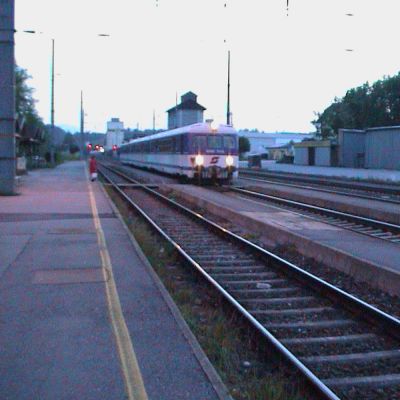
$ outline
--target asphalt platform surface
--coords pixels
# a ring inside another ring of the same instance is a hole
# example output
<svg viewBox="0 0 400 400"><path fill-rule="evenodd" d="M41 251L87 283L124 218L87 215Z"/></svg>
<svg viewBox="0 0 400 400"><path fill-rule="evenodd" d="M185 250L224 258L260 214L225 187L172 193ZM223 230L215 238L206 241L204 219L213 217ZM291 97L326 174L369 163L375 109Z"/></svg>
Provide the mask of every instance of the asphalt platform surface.
<svg viewBox="0 0 400 400"><path fill-rule="evenodd" d="M187 338L179 318L173 312L159 286L140 256L123 225L116 215L98 182L88 182L85 162L70 162L56 168L34 171L23 177L18 196L0 197L0 399L5 400L117 399L200 400L221 398L199 361L199 354ZM127 327L128 335L119 343L110 311L113 296L107 297L109 281L114 281L123 314L115 319ZM131 346L138 367L133 376L120 355L123 345ZM114 279L105 273L104 252L108 254L112 267ZM101 230L105 239L105 248L101 247L93 200L96 206ZM138 390L139 395L131 396L128 387ZM144 391L134 385L143 383Z"/></svg>

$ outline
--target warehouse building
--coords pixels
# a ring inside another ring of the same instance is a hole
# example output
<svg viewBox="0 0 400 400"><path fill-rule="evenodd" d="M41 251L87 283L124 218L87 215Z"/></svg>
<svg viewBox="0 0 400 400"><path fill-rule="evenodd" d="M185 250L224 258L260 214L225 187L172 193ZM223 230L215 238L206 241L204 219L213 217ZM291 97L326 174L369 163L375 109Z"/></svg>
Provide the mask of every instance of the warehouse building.
<svg viewBox="0 0 400 400"><path fill-rule="evenodd" d="M363 130L340 129L338 137L339 149L339 165L345 167L361 168L380 169L393 169L400 170L400 126L391 126L387 127L370 128Z"/></svg>

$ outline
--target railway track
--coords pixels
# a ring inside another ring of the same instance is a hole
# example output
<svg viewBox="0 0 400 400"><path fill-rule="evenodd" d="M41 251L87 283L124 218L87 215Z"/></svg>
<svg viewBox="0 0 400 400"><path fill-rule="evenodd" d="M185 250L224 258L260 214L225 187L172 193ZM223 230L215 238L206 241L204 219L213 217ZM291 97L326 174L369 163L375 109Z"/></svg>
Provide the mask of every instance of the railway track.
<svg viewBox="0 0 400 400"><path fill-rule="evenodd" d="M265 172L246 170L240 170L239 174L239 178L245 180L273 184L277 184L289 187L312 190L329 193L380 201L389 203L400 204L400 185L383 185L370 183L350 182L342 181L335 179L329 179L329 177L324 177L324 179L284 174L277 174ZM299 182L304 183L289 183L287 182ZM329 189L325 188L329 185Z"/></svg>
<svg viewBox="0 0 400 400"><path fill-rule="evenodd" d="M315 206L308 204L262 193L237 187L231 187L230 190L236 193L249 197L257 198L270 203L277 204L282 208L286 210L298 212L306 216L338 227L383 240L400 244L400 226L398 225L359 216L331 209Z"/></svg>
<svg viewBox="0 0 400 400"><path fill-rule="evenodd" d="M317 392L320 398L334 400L342 399L353 400L400 399L400 320L387 314L322 280L177 203L115 170L100 168L99 172L130 205L165 239L170 242L185 260L257 330L259 334L298 370Z"/></svg>

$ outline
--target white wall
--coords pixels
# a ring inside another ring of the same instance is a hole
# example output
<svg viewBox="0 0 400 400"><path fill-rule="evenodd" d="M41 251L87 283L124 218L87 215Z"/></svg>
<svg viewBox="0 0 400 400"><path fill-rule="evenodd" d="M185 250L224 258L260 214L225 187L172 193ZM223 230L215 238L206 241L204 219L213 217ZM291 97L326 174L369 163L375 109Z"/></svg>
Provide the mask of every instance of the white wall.
<svg viewBox="0 0 400 400"><path fill-rule="evenodd" d="M265 153L267 152L266 147L282 146L292 141L295 143L301 142L304 138L312 138L313 134L279 133L255 132L242 131L238 131L238 136L243 136L248 138L250 142L250 149L249 154Z"/></svg>
<svg viewBox="0 0 400 400"><path fill-rule="evenodd" d="M294 152L294 164L299 165L308 165L309 161L308 156L308 147L295 147Z"/></svg>

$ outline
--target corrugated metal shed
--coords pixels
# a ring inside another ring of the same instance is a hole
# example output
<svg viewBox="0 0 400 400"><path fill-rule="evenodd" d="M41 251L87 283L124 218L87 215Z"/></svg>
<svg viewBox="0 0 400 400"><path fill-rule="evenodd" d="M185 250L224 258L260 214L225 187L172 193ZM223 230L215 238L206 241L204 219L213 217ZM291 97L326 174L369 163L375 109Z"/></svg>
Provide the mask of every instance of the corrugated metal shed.
<svg viewBox="0 0 400 400"><path fill-rule="evenodd" d="M394 126L392 127L371 128L366 131L366 150L365 166L366 168L381 169L400 169L400 126Z"/></svg>
<svg viewBox="0 0 400 400"><path fill-rule="evenodd" d="M362 130L348 129L340 129L339 132L338 143L339 141L339 165L344 167L353 168L363 168L365 164L366 140L366 131Z"/></svg>
<svg viewBox="0 0 400 400"><path fill-rule="evenodd" d="M390 127L385 127L369 128L365 130L339 129L339 165L344 167L357 168L386 169L400 169L400 126L394 126Z"/></svg>
<svg viewBox="0 0 400 400"><path fill-rule="evenodd" d="M328 166L332 166L332 144L330 140L318 141L314 140L312 141L306 141L299 143L294 144L294 164L303 165Z"/></svg>

